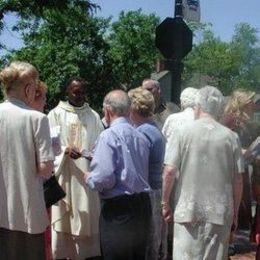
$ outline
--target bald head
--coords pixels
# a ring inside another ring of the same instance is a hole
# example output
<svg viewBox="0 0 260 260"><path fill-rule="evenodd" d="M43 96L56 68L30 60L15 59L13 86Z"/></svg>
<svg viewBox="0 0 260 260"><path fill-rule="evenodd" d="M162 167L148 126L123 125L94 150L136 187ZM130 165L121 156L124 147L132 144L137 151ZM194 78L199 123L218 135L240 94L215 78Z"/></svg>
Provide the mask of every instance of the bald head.
<svg viewBox="0 0 260 260"><path fill-rule="evenodd" d="M149 79L144 79L142 83L142 88L146 89L147 90L153 94L156 106L157 107L159 105L160 101L161 91L160 84L157 80Z"/></svg>
<svg viewBox="0 0 260 260"><path fill-rule="evenodd" d="M110 92L105 96L103 104L103 107L111 111L114 115L119 116L127 116L129 112L131 103L127 93L122 90L114 90Z"/></svg>
<svg viewBox="0 0 260 260"><path fill-rule="evenodd" d="M143 80L142 84L142 88L143 88L149 91L154 95L156 95L160 94L160 85L158 81L151 79L147 79Z"/></svg>

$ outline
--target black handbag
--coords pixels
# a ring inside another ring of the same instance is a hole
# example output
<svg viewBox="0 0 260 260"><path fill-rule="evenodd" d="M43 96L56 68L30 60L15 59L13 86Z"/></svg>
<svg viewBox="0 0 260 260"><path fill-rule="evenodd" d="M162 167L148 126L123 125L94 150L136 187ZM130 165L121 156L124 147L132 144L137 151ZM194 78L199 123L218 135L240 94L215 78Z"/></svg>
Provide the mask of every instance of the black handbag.
<svg viewBox="0 0 260 260"><path fill-rule="evenodd" d="M49 179L45 181L43 185L44 189L44 196L46 207L47 208L48 208L59 201L60 200L65 197L66 194L62 188L59 184L54 174Z"/></svg>

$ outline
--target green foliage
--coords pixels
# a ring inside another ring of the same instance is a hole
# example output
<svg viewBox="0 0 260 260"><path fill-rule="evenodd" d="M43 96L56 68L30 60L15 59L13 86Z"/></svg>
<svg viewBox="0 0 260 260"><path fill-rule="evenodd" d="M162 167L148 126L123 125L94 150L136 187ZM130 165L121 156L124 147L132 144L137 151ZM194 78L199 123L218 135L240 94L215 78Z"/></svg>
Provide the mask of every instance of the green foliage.
<svg viewBox="0 0 260 260"><path fill-rule="evenodd" d="M137 11L131 11L127 13L121 12L118 20L112 24L112 31L109 37L109 43L111 47L108 54L114 65L113 68L113 73L116 77L117 85L122 85L127 89L139 86L139 85L143 79L149 77L151 72L155 69L155 64L158 53L155 46L155 29L159 22L159 18L152 14L148 15L142 14L141 9Z"/></svg>
<svg viewBox="0 0 260 260"><path fill-rule="evenodd" d="M236 26L235 33L232 40L231 45L232 52L233 56L237 58L236 61L237 72L234 77L237 87L243 87L254 90L260 90L260 79L259 75L260 71L260 55L259 40L257 36L257 30L249 25L245 23L243 23Z"/></svg>
<svg viewBox="0 0 260 260"><path fill-rule="evenodd" d="M10 60L25 60L35 65L40 72L41 79L45 81L49 87L48 109L52 108L60 99L64 99L64 95L62 88L67 80L73 76L79 76L84 78L90 83L87 93L92 104L100 104L102 97L99 93L105 93L109 80L104 84L99 84L99 78L103 76L106 72L102 67L107 61L106 52L108 47L107 43L103 40L103 34L107 26L108 21L101 19L97 20L91 16L81 8L75 7L61 13L56 10L47 10L44 14L44 18L34 30L30 27L30 19L29 21L23 19L16 27L23 32L24 37L25 47L15 52ZM29 33L27 31L30 28Z"/></svg>
<svg viewBox="0 0 260 260"><path fill-rule="evenodd" d="M52 108L60 99L64 99L62 88L69 77L76 75L85 78L89 83L88 95L90 103L97 108L101 107L102 100L105 94L111 89L124 87L129 88L138 86L145 77L149 77L154 68L155 61L158 54L154 45L155 29L159 22L159 18L154 15L144 15L140 10L133 12L126 13L122 12L117 22L110 24L110 19L101 19L96 18L80 6L71 3L69 9L63 8L62 11L55 6L51 8L47 7L40 9L40 13L34 12L32 16L23 15L23 10L18 23L14 28L22 34L25 46L19 50L12 53L8 58L9 61L14 60L25 60L35 65L40 72L41 79L46 82L49 87L48 109ZM81 2L79 1L69 1L72 2Z"/></svg>
<svg viewBox="0 0 260 260"><path fill-rule="evenodd" d="M90 104L96 109L100 108L105 94L110 90L116 88L122 88L129 89L138 86L144 78L149 77L155 69L155 62L160 55L155 46L155 29L160 19L153 14L147 15L142 13L141 9L137 11L121 12L117 21L112 23L110 19L95 18L94 11L99 7L89 1L79 0L49 1L39 0L35 1L23 0L0 1L0 32L3 27L1 21L4 15L9 12L14 12L18 17L18 23L12 28L20 33L24 41L24 48L9 53L8 56L0 57L0 67L13 60L25 60L35 65L39 70L41 80L45 81L49 87L48 100L48 110L56 105L60 99L64 99L63 88L68 78L72 76L79 76L84 78L90 83L87 91ZM193 49L184 61L184 72L182 76L184 83L191 82L192 86L200 87L205 83L212 84L221 89L226 95L236 88L241 87L259 91L260 79L260 52L258 35L256 29L251 27L247 24L238 24L231 42L224 42L217 38L211 30L210 24L194 23L188 23L194 34Z"/></svg>
<svg viewBox="0 0 260 260"><path fill-rule="evenodd" d="M206 28L203 32L203 36L201 42L195 44L192 51L185 60L185 71L184 78L188 81L195 75L208 76L208 84L213 84L228 95L233 90L240 87L257 91L260 91L259 87L260 83L259 78L260 68L259 64L260 58L260 49L256 45L260 43L257 37L257 31L247 24L241 24L236 27L235 35L230 43L224 42L214 36L213 32L209 29Z"/></svg>
<svg viewBox="0 0 260 260"><path fill-rule="evenodd" d="M57 10L61 12L69 10L72 6L76 6L86 11L93 11L97 8L99 8L99 6L86 0L64 0L60 1L54 0L33 0L35 1L29 0L5 0L0 2L0 21L6 13L11 12L15 12L20 16L24 18L42 17L46 10Z"/></svg>

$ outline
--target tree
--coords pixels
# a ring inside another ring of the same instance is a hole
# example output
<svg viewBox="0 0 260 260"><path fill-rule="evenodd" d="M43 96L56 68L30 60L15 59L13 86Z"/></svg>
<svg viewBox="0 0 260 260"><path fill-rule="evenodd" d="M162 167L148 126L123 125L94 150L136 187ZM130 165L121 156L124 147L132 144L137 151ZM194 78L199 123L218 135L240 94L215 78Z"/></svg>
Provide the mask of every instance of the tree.
<svg viewBox="0 0 260 260"><path fill-rule="evenodd" d="M223 93L228 95L233 90L239 87L244 87L244 88L257 90L259 87L259 57L260 53L258 47L256 47L258 42L257 34L255 29L246 24L237 25L235 35L230 43L221 41L219 38L215 37L211 30L207 28L203 31L202 41L195 44L192 51L185 60L185 72L184 77L186 81L190 80L194 74L201 75L202 78L206 76L209 84L213 84L220 89Z"/></svg>
<svg viewBox="0 0 260 260"><path fill-rule="evenodd" d="M226 78L226 74L232 69L232 56L228 55L229 51L229 44L221 41L218 37L217 39L210 30L206 30L204 33L202 42L194 46L192 51L187 58L185 64L186 79L190 77L194 74L207 75L210 80L210 83L215 85L223 91L226 89L226 85L224 82Z"/></svg>
<svg viewBox="0 0 260 260"><path fill-rule="evenodd" d="M19 31L24 41L24 47L17 51L10 52L8 56L0 57L3 64L15 59L21 59L32 63L39 69L41 79L47 82L50 89L49 96L49 108L53 107L59 99L63 99L62 88L69 77L75 75L83 77L89 81L88 94L91 104L99 108L105 93L114 88L123 88L128 89L139 86L142 80L150 75L155 69L155 62L160 55L155 46L155 29L160 19L153 14L147 15L143 14L141 10L127 12L121 12L117 21L112 23L110 19L95 18L92 11L98 6L87 1L79 0L51 1L8 0L0 2L0 14L4 15L9 11L17 13L20 21L12 29ZM194 74L199 79L196 84L200 87L201 79L220 88L225 94L229 94L234 88L243 87L254 89L259 88L260 68L260 59L259 40L255 29L246 24L237 25L233 39L230 43L222 41L215 36L207 24L194 23L190 25L194 31L195 39L193 49L184 61L184 83L192 80L194 86ZM0 18L0 31L1 29L1 16Z"/></svg>
<svg viewBox="0 0 260 260"><path fill-rule="evenodd" d="M258 91L260 90L260 55L259 40L257 36L257 30L249 25L250 24L242 23L237 25L235 29L235 33L232 39L231 46L232 53L233 57L236 57L236 74L233 79L234 83L237 87L242 87Z"/></svg>
<svg viewBox="0 0 260 260"><path fill-rule="evenodd" d="M155 29L159 22L159 18L152 14L148 15L142 14L141 9L137 11L131 11L127 13L123 12L120 13L118 21L113 23L111 33L109 36L109 41L110 49L108 54L114 65L113 70L113 74L116 78L118 86L122 83L126 89L139 86L142 80L147 77L150 77L150 73L154 71L156 65L154 65L159 54L155 46Z"/></svg>
<svg viewBox="0 0 260 260"><path fill-rule="evenodd" d="M48 102L49 108L53 107L63 96L61 89L67 78L73 75L77 75L87 79L90 82L88 91L91 103L100 108L104 93L113 88L121 88L124 84L128 88L138 86L144 77L149 77L154 68L155 61L158 54L154 45L155 28L159 21L159 19L153 15L143 15L140 10L135 12L121 13L119 21L114 23L109 27L110 19L98 19L91 15L79 6L71 6L71 8L60 11L56 8L50 9L48 8L44 9L39 20L35 20L30 17L21 18L15 29L21 33L24 41L25 47L11 54L8 60L22 59L31 62L39 69L41 78L47 83L50 88Z"/></svg>
<svg viewBox="0 0 260 260"><path fill-rule="evenodd" d="M37 0L33 1L29 0L6 0L0 2L0 33L4 29L4 25L3 20L5 15L9 13L14 13L19 18L26 19L27 21L31 21L33 27L38 27L39 22L42 18L44 19L46 11L55 10L61 12L59 13L66 12L72 7L70 6L75 6L79 7L87 12L92 12L96 10L99 6L86 0L64 0L60 1L52 0ZM0 41L0 49L7 49ZM17 26L13 26L12 30L17 30Z"/></svg>
<svg viewBox="0 0 260 260"><path fill-rule="evenodd" d="M31 19L21 19L16 28L21 31L23 36L25 46L11 55L10 60L24 60L30 62L36 66L40 72L41 79L45 81L49 87L49 91L48 108L52 108L59 100L64 98L64 94L62 88L69 77L74 76L80 76L86 79L89 83L87 92L91 103L100 105L102 96L99 94L106 91L107 85L99 84L99 77L103 77L106 72L102 67L107 61L106 54L108 46L103 37L104 32L107 28L108 20L102 19L97 19L90 15L83 9L77 6L72 6L68 10L60 12L56 9L44 11L43 17L37 27L31 28Z"/></svg>

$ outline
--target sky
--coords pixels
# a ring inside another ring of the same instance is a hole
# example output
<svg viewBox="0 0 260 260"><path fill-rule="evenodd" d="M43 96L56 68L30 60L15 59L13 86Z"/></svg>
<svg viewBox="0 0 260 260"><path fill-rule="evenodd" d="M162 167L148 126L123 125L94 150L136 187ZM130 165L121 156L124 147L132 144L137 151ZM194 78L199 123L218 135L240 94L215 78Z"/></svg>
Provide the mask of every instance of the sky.
<svg viewBox="0 0 260 260"><path fill-rule="evenodd" d="M242 22L246 22L260 31L260 0L200 0L201 12L201 22L211 23L214 34L220 37L224 41L230 41L234 31L235 25ZM174 16L174 8L175 0L92 0L101 6L101 12L97 12L97 16L109 17L111 14L115 19L121 11L137 10L138 8L142 8L143 12L148 14L150 13L154 13L162 19Z"/></svg>
<svg viewBox="0 0 260 260"><path fill-rule="evenodd" d="M212 23L212 29L215 35L220 37L224 41L230 41L234 33L235 25L240 23L245 22L256 28L260 33L260 0L200 0L201 12L201 22ZM160 17L162 21L167 17L174 17L174 0L92 0L92 2L97 4L101 7L101 11L97 11L95 15L105 17L113 16L113 20L117 20L118 14L123 10L126 12L132 10L138 10L140 7L144 13L148 14L153 13ZM3 42L10 48L19 48L22 44L20 36L6 29L1 36L1 42ZM10 15L5 18L6 27L11 27L10 25L14 23L15 17Z"/></svg>

